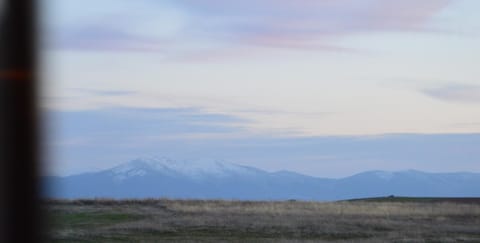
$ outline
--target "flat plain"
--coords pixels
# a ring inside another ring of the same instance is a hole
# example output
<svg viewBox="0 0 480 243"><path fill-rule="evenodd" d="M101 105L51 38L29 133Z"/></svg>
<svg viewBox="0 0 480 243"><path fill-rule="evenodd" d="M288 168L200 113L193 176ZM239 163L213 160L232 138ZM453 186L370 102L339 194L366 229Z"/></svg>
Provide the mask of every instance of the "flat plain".
<svg viewBox="0 0 480 243"><path fill-rule="evenodd" d="M290 201L246 201L224 200L180 200L158 199L130 200L97 199L87 200L45 200L44 208L48 219L48 242L321 242L325 241L346 242L480 242L480 198L415 198L387 197L360 200L355 200L332 202Z"/></svg>

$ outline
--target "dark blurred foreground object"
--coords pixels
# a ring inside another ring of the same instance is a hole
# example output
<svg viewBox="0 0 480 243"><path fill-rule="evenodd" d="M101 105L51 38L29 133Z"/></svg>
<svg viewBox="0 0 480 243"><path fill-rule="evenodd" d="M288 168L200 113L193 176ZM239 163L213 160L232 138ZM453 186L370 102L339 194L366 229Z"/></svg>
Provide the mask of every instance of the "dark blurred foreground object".
<svg viewBox="0 0 480 243"><path fill-rule="evenodd" d="M41 242L40 236L38 203L39 185L37 181L37 167L39 155L37 148L38 137L36 100L35 37L36 31L35 24L36 20L34 0L0 0L0 23L0 221L0 242Z"/></svg>

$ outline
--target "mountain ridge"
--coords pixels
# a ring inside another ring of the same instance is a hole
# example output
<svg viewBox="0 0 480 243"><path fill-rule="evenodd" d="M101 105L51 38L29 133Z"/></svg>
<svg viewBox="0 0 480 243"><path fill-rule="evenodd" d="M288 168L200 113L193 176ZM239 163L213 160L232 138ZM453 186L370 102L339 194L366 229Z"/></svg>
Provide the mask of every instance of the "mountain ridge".
<svg viewBox="0 0 480 243"><path fill-rule="evenodd" d="M83 198L104 197L121 198L154 197L220 199L277 200L295 199L302 200L338 200L363 197L370 197L390 195L407 196L439 196L443 197L454 196L480 196L480 173L463 172L445 173L429 173L416 170L394 171L367 171L343 178L336 179L315 177L289 171L268 172L254 167L245 166L214 159L176 160L164 157L142 157L99 172L87 173L63 177L44 177L46 191L43 196L57 198Z"/></svg>

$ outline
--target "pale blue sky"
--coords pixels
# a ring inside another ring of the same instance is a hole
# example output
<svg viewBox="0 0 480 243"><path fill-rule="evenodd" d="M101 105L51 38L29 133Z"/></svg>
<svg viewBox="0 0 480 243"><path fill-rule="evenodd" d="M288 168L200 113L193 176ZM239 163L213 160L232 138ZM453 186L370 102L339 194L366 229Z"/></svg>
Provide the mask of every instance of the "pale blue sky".
<svg viewBox="0 0 480 243"><path fill-rule="evenodd" d="M61 120L62 129L58 129L51 157L53 173L68 173L103 168L140 153L135 149L107 158L97 149L92 152L82 149L91 145L115 141L116 132L100 136L90 133L66 133L81 130L83 119L120 119L115 116L100 117L100 111L129 111L130 115L147 110L160 111L163 125L146 125L141 118L132 117L128 124L133 127L131 132L117 135L138 141L162 139L196 143L201 140L203 145L212 147L220 141L248 139L254 144L263 139L294 139L337 137L368 137L389 134L429 134L434 138L440 134L474 134L480 132L480 68L480 32L480 2L475 0L390 0L303 0L299 1L273 0L220 1L212 0L99 0L95 1L43 0L43 81L43 106L60 117L76 114L77 120ZM399 151L392 157L373 156L355 166L348 162L355 158L328 163L325 159L314 160L305 158L329 158L323 153L282 157L297 161L297 166L283 162L273 163L276 157L272 155L264 161L252 158L259 153L237 157L247 164L272 170L285 168L322 175L339 175L370 169L408 169L419 165L417 169L449 171L479 169L472 161L464 159L454 164L435 165L434 154L423 164L412 164L413 157L402 166L397 165ZM79 158L89 153L88 158L105 163L79 162ZM179 120L176 112L163 111L177 111L188 113ZM104 144L110 153L115 150L112 144ZM162 142L157 149L164 152L166 144ZM221 157L236 158L224 153ZM103 124L118 124L111 120Z"/></svg>

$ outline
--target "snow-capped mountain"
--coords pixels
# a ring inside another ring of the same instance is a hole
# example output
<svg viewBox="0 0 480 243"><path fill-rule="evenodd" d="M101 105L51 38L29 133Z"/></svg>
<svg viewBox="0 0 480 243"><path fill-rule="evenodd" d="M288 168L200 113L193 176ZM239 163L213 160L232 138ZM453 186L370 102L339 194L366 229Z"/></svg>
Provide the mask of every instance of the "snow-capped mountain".
<svg viewBox="0 0 480 243"><path fill-rule="evenodd" d="M209 177L226 177L234 175L241 175L254 174L261 171L254 168L234 164L223 161L211 159L179 160L175 160L164 157L144 157L120 165L109 170L114 178L117 180L124 180L132 177L143 176L149 173L160 173L175 176L182 176L200 180Z"/></svg>
<svg viewBox="0 0 480 243"><path fill-rule="evenodd" d="M251 167L210 159L186 160L177 160L161 157L147 157L133 160L110 169L93 173L88 173L65 177L46 177L46 196L58 198L86 198L101 197L124 198L164 197L177 198L193 198L210 199L214 198L229 199L276 200L294 199L303 200L334 200L354 198L384 196L388 195L434 197L480 197L480 174L472 173L428 173L412 170L395 172L377 171L370 171L339 179L330 179L318 178L287 171L276 172L272 173Z"/></svg>

